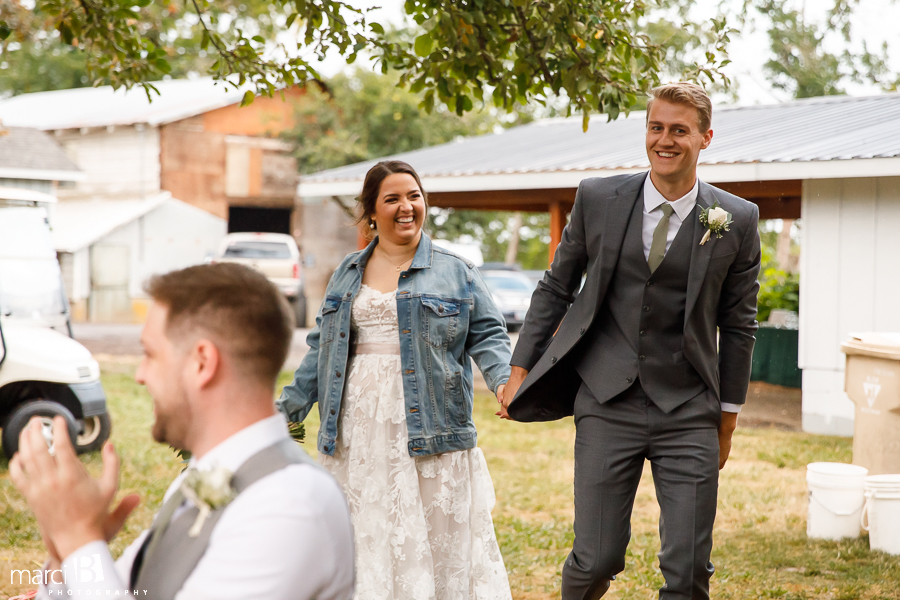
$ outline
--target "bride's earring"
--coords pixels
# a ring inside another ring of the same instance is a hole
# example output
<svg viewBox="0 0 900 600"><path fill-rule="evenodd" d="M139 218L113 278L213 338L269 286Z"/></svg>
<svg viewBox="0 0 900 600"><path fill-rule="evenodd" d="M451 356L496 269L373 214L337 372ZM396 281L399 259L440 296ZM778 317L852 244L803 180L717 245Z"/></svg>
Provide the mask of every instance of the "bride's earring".
<svg viewBox="0 0 900 600"><path fill-rule="evenodd" d="M374 230L376 226L375 225L374 221L370 221L369 226L370 229Z"/></svg>

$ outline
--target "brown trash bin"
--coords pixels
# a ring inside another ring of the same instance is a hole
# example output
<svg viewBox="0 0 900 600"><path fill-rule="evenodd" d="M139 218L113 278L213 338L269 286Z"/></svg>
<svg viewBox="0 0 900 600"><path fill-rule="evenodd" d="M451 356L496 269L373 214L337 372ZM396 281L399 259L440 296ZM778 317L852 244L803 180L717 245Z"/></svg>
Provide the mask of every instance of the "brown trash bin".
<svg viewBox="0 0 900 600"><path fill-rule="evenodd" d="M900 333L864 333L854 335L840 347L846 355L845 391L856 406L853 447L853 463L868 468L870 475L900 473Z"/></svg>

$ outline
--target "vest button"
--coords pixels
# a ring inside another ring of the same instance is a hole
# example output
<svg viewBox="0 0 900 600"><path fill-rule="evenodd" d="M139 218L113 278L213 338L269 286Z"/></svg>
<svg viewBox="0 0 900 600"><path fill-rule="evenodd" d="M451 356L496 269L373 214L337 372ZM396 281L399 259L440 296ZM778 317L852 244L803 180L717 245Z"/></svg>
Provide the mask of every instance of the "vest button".
<svg viewBox="0 0 900 600"><path fill-rule="evenodd" d="M638 357L640 361L644 361L645 360L645 356L643 355L641 355Z"/></svg>
<svg viewBox="0 0 900 600"><path fill-rule="evenodd" d="M643 310L644 312L648 312L650 311L650 307L648 306L643 306Z"/></svg>
<svg viewBox="0 0 900 600"><path fill-rule="evenodd" d="M653 282L652 281L648 281L646 285L648 286L646 287L651 287L653 286Z"/></svg>
<svg viewBox="0 0 900 600"><path fill-rule="evenodd" d="M641 330L639 333L640 336L644 336L646 335L646 331L645 330Z"/></svg>

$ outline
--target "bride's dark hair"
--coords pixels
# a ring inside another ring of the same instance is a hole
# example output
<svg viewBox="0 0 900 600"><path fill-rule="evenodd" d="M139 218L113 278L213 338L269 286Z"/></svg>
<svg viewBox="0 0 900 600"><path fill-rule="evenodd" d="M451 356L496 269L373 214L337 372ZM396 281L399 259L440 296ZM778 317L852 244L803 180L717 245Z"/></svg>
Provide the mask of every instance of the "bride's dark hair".
<svg viewBox="0 0 900 600"><path fill-rule="evenodd" d="M358 211L357 223L367 238L372 239L374 233L370 227L371 217L375 212L376 204L382 183L389 175L401 173L410 175L415 179L427 207L427 195L422 186L420 178L412 166L405 162L396 160L388 160L377 163L367 172L361 193L357 200L359 206Z"/></svg>

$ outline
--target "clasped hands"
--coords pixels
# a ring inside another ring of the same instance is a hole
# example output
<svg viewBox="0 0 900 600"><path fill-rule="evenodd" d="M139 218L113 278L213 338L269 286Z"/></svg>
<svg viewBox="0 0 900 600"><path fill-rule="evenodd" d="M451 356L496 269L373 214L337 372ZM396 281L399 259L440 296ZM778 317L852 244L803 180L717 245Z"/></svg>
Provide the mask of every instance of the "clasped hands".
<svg viewBox="0 0 900 600"><path fill-rule="evenodd" d="M497 398L501 408L494 414L502 419L509 420L513 420L509 415L507 411L509 405L523 382L528 375L528 371L522 367L512 366L510 377L507 383L498 387Z"/></svg>
<svg viewBox="0 0 900 600"><path fill-rule="evenodd" d="M9 472L12 482L23 495L35 516L45 545L50 555L50 569L56 569L67 556L87 543L100 540L108 542L118 533L127 518L140 501L139 496L132 494L123 498L113 511L109 510L118 488L119 459L111 443L106 443L102 449L103 470L99 479L93 478L79 459L69 437L66 422L61 416L53 419L53 433L54 455L51 454L41 430L41 420L35 416L23 430L20 436L18 451L9 463Z"/></svg>

